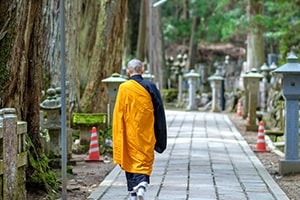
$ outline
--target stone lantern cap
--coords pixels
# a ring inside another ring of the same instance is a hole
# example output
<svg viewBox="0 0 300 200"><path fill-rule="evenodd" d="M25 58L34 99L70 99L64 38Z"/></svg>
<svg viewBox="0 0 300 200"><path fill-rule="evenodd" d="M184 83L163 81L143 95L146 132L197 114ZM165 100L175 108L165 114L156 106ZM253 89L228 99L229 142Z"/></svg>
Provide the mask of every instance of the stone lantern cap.
<svg viewBox="0 0 300 200"><path fill-rule="evenodd" d="M251 71L243 76L245 78L259 78L257 79L262 78L263 78L263 75L258 72L256 68L252 68Z"/></svg>
<svg viewBox="0 0 300 200"><path fill-rule="evenodd" d="M144 75L143 73L142 76L143 78L148 79L153 79L155 76L149 73L149 71L145 71Z"/></svg>
<svg viewBox="0 0 300 200"><path fill-rule="evenodd" d="M275 70L274 71L275 73L288 74L300 74L300 65L298 61L298 57L293 53L291 53L287 58L287 63L283 65Z"/></svg>
<svg viewBox="0 0 300 200"><path fill-rule="evenodd" d="M217 75L213 75L209 77L208 80L211 81L221 81L225 79L221 76Z"/></svg>
<svg viewBox="0 0 300 200"><path fill-rule="evenodd" d="M200 77L199 73L197 73L192 69L189 73L185 74L185 77L190 78L196 78Z"/></svg>
<svg viewBox="0 0 300 200"><path fill-rule="evenodd" d="M102 80L103 83L121 83L126 81L126 79L122 78L119 73L113 73L111 76Z"/></svg>
<svg viewBox="0 0 300 200"><path fill-rule="evenodd" d="M277 68L277 64L276 66L275 62L272 62L271 66L270 64L270 70L275 70Z"/></svg>
<svg viewBox="0 0 300 200"><path fill-rule="evenodd" d="M270 69L265 62L261 67L260 70L262 71L266 71L270 70Z"/></svg>
<svg viewBox="0 0 300 200"><path fill-rule="evenodd" d="M46 100L43 101L40 105L41 108L45 110L51 110L60 109L61 107L61 103L60 98L57 98L56 95L56 90L53 88L49 88L47 91L48 96Z"/></svg>

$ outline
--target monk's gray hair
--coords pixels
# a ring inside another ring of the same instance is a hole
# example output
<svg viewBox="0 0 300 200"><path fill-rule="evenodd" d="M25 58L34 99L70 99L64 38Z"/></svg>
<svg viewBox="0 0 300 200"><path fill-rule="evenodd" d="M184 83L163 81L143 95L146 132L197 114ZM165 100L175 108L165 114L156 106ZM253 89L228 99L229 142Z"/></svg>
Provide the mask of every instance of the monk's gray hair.
<svg viewBox="0 0 300 200"><path fill-rule="evenodd" d="M143 64L140 60L136 59L133 59L129 61L127 65L127 69L131 72L136 73L141 73L143 68Z"/></svg>

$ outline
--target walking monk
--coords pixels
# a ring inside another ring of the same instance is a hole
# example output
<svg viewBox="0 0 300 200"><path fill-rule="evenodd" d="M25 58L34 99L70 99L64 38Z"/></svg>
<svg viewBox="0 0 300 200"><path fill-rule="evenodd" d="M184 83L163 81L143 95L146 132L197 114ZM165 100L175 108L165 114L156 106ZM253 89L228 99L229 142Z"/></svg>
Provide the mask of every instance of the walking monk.
<svg viewBox="0 0 300 200"><path fill-rule="evenodd" d="M138 59L134 59L128 62L127 73L130 79L120 85L114 109L113 120L113 153L114 163L119 165L125 172L127 181L127 185L131 200L144 200L145 192L150 181L150 177L154 160L154 150L159 153L161 153L166 149L167 141L167 129L164 108L160 93L155 84L150 81L144 80L142 76L144 69L142 62Z"/></svg>

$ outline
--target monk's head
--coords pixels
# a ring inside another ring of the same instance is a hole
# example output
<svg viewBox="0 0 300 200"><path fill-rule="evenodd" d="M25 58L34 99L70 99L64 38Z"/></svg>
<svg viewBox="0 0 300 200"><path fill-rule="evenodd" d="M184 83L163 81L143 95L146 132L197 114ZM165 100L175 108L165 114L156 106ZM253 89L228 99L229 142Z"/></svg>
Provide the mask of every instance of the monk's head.
<svg viewBox="0 0 300 200"><path fill-rule="evenodd" d="M129 61L127 65L127 73L130 77L131 76L138 74L142 74L144 73L144 69L143 64L140 60L136 59L133 59Z"/></svg>

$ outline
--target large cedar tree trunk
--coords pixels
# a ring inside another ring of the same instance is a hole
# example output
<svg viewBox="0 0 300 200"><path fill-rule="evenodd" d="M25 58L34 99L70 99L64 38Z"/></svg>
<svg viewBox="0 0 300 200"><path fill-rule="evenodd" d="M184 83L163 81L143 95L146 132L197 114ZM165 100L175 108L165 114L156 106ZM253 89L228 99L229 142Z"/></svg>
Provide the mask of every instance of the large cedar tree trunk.
<svg viewBox="0 0 300 200"><path fill-rule="evenodd" d="M10 9L14 9L9 22L13 24L15 29L13 37L11 53L9 60L7 60L6 66L9 71L9 81L5 88L5 91L2 97L2 102L1 107L14 107L17 111L18 119L21 120L27 121L28 125L28 133L37 150L41 150L41 145L39 131L39 110L42 75L42 57L41 57L43 48L42 37L42 2L38 1L34 2L30 1L22 1L21 3L17 1L6 1L10 3ZM7 38L3 38L4 41Z"/></svg>
<svg viewBox="0 0 300 200"><path fill-rule="evenodd" d="M49 190L52 188L56 190L55 181L51 184L49 180L55 179L53 172L49 171L48 165L43 154L40 136L40 104L41 94L43 50L44 50L43 28L42 13L43 10L42 1L33 1L27 0L21 1L13 0L1 1L1 12L6 20L7 25L5 30L6 32L1 39L1 44L10 44L3 46L9 54L5 58L0 61L6 65L0 67L5 67L7 71L7 81L4 86L4 91L1 97L1 107L11 107L16 108L18 120L27 121L27 132L30 139L27 141L28 147L29 159L28 166L26 171L27 175L27 185L36 189L39 188Z"/></svg>
<svg viewBox="0 0 300 200"><path fill-rule="evenodd" d="M91 9L98 9L93 13L94 17L86 19L81 19L84 20L82 23L83 28L90 25L88 19L96 19L94 30L95 35L91 34L95 43L90 46L91 50L87 56L91 56L88 65L88 81L80 102L81 110L84 112L106 112L106 105L108 101L108 96L106 86L100 81L108 77L113 73L116 72L120 73L122 66L122 58L124 47L125 24L127 16L127 0L102 0L100 1L92 1L85 4L85 12L81 14L88 14L87 12Z"/></svg>
<svg viewBox="0 0 300 200"><path fill-rule="evenodd" d="M160 88L166 88L167 82L166 83L167 77L165 63L164 39L163 35L161 18L161 14L160 7L152 7L152 26L153 24L152 31L152 68L151 73L155 76L153 82L158 83ZM149 66L149 49L150 51L149 45L150 35L149 37L150 31L150 12L149 8L150 0L143 1L141 5L141 13L139 19L139 28L137 50L137 57L148 63L148 67L146 67L146 71L150 71ZM154 2L156 1L151 1Z"/></svg>
<svg viewBox="0 0 300 200"><path fill-rule="evenodd" d="M247 36L247 71L250 71L252 67L253 68L260 69L260 68L264 62L264 47L263 32L262 27L259 23L254 21L252 18L257 15L262 15L263 13L263 1L261 0L247 0L247 16L249 24L249 30Z"/></svg>
<svg viewBox="0 0 300 200"><path fill-rule="evenodd" d="M65 0L65 19L66 59L67 103L68 113L77 112L106 112L106 106L108 101L106 85L101 82L104 78L110 77L112 73L116 72L120 73L122 65L122 58L124 50L125 23L127 18L127 1L115 0L103 0L91 1L83 0L79 1ZM46 1L45 7L45 21L47 30L46 33L48 40L47 49L45 49L45 57L44 70L49 73L49 79L48 88L50 85L56 87L60 86L60 45L59 40L60 36L59 27L59 15L58 11L59 5L59 1Z"/></svg>
<svg viewBox="0 0 300 200"><path fill-rule="evenodd" d="M148 45L146 43L150 41L146 38L146 30L147 32L146 26L147 22L146 24L147 17L146 19L146 1L141 1L140 10L139 21L139 25L138 40L136 50L137 48L137 53L136 53L137 58L143 60L143 59L148 57L147 54L148 50L147 49Z"/></svg>
<svg viewBox="0 0 300 200"><path fill-rule="evenodd" d="M160 88L166 88L167 84L167 78L165 62L164 39L162 27L161 16L161 8L156 6L153 10L153 72L155 76L155 80L159 85Z"/></svg>
<svg viewBox="0 0 300 200"><path fill-rule="evenodd" d="M191 34L189 44L189 54L188 61L186 66L186 70L188 70L195 69L196 59L197 49L198 45L197 35L196 33L199 25L199 21L200 21L198 16L194 16L193 21L192 27L191 30Z"/></svg>

